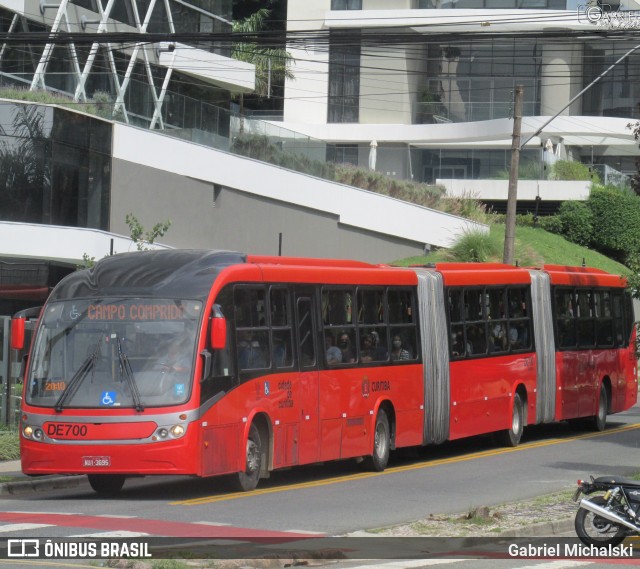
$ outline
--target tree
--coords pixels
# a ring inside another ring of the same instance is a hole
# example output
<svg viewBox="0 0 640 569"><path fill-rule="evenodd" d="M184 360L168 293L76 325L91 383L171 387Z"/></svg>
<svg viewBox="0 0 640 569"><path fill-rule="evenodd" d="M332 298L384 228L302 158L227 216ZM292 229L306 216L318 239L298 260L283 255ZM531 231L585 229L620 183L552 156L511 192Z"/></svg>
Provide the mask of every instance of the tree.
<svg viewBox="0 0 640 569"><path fill-rule="evenodd" d="M171 224L171 220L166 220L156 223L151 230L145 230L137 218L133 213L128 213L125 218L125 221L129 227L130 231L130 236L139 251L148 250L147 245L153 244L156 239L165 235Z"/></svg>
<svg viewBox="0 0 640 569"><path fill-rule="evenodd" d="M267 47L261 46L256 42L233 42L232 57L238 60L253 64L255 68L255 94L261 98L270 96L270 84L284 82L284 78L293 78L293 74L290 69L293 59L289 52L283 47ZM266 8L262 8L242 20L234 21L233 26L233 33L252 34L258 34L266 29L271 11ZM244 116L244 96L241 92L239 96L240 108L240 116Z"/></svg>
<svg viewBox="0 0 640 569"><path fill-rule="evenodd" d="M638 195L640 195L640 160L636 160L636 165L637 171L635 175L631 177L630 184L633 191ZM636 121L635 123L628 123L627 128L631 129L635 140L637 141L640 137L640 121Z"/></svg>
<svg viewBox="0 0 640 569"><path fill-rule="evenodd" d="M156 223L151 230L146 230L133 213L126 214L125 221L129 227L131 240L136 244L138 251L144 251L149 249L147 245L153 244L156 238L164 236L168 230L171 224L171 220L166 220ZM77 265L78 270L91 268L96 264L96 259L85 252L83 256L82 264Z"/></svg>

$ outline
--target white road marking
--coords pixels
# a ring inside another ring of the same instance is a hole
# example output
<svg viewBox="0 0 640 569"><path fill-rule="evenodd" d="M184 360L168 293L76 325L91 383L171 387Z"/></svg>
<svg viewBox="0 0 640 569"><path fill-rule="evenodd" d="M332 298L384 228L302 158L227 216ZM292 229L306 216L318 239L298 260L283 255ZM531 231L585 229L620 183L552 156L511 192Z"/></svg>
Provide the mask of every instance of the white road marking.
<svg viewBox="0 0 640 569"><path fill-rule="evenodd" d="M52 527L52 524L22 523L17 524L11 524L4 526L0 526L0 532L17 532L47 527Z"/></svg>

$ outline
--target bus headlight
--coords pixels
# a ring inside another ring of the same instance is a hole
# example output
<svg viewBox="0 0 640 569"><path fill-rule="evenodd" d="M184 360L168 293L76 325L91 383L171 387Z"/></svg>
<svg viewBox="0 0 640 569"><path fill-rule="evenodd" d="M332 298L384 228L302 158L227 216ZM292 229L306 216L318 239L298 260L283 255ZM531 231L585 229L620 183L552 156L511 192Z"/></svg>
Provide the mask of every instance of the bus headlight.
<svg viewBox="0 0 640 569"><path fill-rule="evenodd" d="M171 435L175 438L179 438L183 436L185 432L185 429L183 425L177 424L179 425L175 425L169 430L171 431Z"/></svg>
<svg viewBox="0 0 640 569"><path fill-rule="evenodd" d="M186 427L181 424L177 424L170 427L160 427L157 429L152 437L152 441L163 441L171 438L176 439L183 437L186 431Z"/></svg>
<svg viewBox="0 0 640 569"><path fill-rule="evenodd" d="M34 440L38 441L42 441L44 438L44 433L42 429L38 427L34 427L27 425L23 427L22 433L25 438Z"/></svg>

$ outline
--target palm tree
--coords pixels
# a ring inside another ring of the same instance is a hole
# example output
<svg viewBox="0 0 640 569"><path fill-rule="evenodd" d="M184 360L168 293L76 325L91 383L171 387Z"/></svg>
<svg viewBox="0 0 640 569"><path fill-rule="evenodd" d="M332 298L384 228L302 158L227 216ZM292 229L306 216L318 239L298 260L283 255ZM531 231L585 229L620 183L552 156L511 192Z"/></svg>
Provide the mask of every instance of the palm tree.
<svg viewBox="0 0 640 569"><path fill-rule="evenodd" d="M282 47L265 47L256 42L233 42L232 57L238 60L253 64L255 68L255 94L262 97L270 95L270 83L280 81L294 76L290 69L293 59L289 52ZM267 20L272 12L266 8L261 8L249 16L233 23L233 32L241 34L258 34L265 29ZM243 94L239 93L240 113L241 119L244 113Z"/></svg>

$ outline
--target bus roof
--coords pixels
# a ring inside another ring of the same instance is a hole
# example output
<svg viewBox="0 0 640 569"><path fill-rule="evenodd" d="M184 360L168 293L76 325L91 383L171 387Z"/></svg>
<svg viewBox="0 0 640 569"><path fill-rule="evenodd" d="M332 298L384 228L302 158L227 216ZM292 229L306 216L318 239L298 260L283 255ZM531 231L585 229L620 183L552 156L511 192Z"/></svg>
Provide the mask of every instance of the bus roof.
<svg viewBox="0 0 640 569"><path fill-rule="evenodd" d="M227 267L244 266L243 273L252 266L261 271L264 279L276 281L357 284L416 284L415 267L402 268L350 260L248 255L231 251L209 250L174 249L124 253L101 259L93 268L76 272L64 278L53 290L50 299L91 298L106 296L142 296L160 298L183 298L206 299L217 276ZM549 274L552 284L572 286L598 286L625 287L627 282L621 277L598 269L557 265L546 265L538 269L527 269L499 263L437 263L429 268L441 273L446 286L525 284L530 282L530 270L542 270Z"/></svg>
<svg viewBox="0 0 640 569"><path fill-rule="evenodd" d="M581 267L558 265L553 265L543 265L542 269L549 274L552 284L556 285L579 286L598 286L619 287L623 288L627 286L627 281L623 276L611 274L599 269L588 267Z"/></svg>
<svg viewBox="0 0 640 569"><path fill-rule="evenodd" d="M113 255L98 261L93 268L75 272L67 276L55 287L50 296L51 300L74 298L91 298L105 296L137 295L160 298L183 298L206 299L217 274L225 267L246 262L246 256L240 253L225 251L193 250L172 250L143 251Z"/></svg>
<svg viewBox="0 0 640 569"><path fill-rule="evenodd" d="M357 268L375 268L381 266L359 261L352 260L334 259L308 258L296 257L269 256L257 255L248 255L246 259L248 263L277 265L294 266L319 267Z"/></svg>

